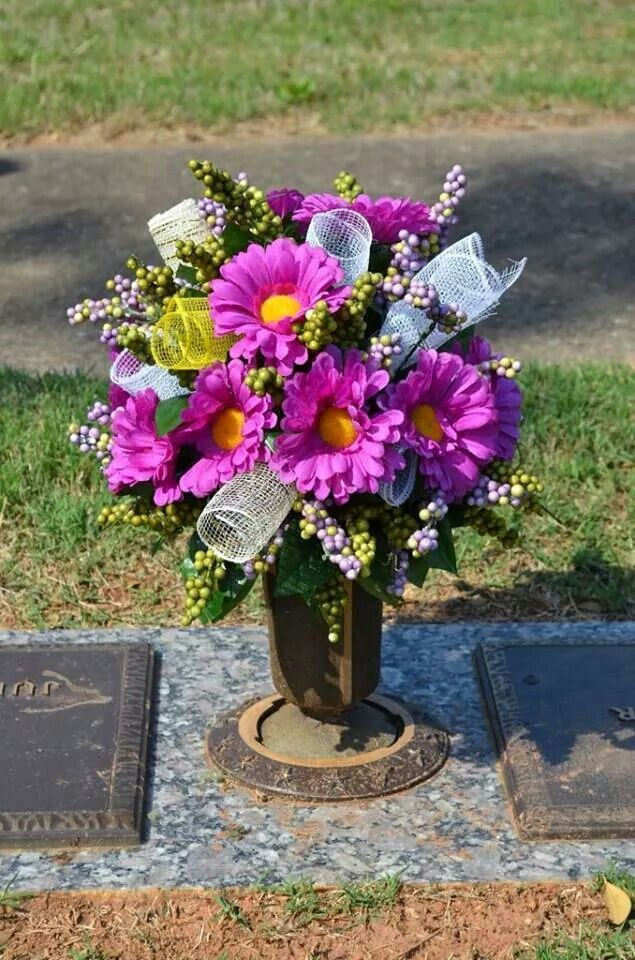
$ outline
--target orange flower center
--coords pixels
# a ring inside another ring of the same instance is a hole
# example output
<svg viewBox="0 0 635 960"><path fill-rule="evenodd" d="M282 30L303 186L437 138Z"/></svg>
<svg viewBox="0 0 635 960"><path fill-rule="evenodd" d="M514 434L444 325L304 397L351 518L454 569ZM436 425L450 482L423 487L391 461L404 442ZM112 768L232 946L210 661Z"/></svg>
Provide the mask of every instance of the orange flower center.
<svg viewBox="0 0 635 960"><path fill-rule="evenodd" d="M297 298L288 294L273 294L265 299L260 306L260 317L264 324L274 324L285 318L295 316L301 309L301 303Z"/></svg>
<svg viewBox="0 0 635 960"><path fill-rule="evenodd" d="M243 437L242 429L244 425L245 419L244 415L240 409L236 408L226 408L217 416L212 425L211 430L212 439L221 450L229 451L233 450L241 444Z"/></svg>
<svg viewBox="0 0 635 960"><path fill-rule="evenodd" d="M430 404L421 404L414 408L412 412L412 421L416 429L419 434L437 442L443 440L444 434L434 409Z"/></svg>
<svg viewBox="0 0 635 960"><path fill-rule="evenodd" d="M350 416L345 410L334 407L329 407L320 414L318 422L318 432L324 441L336 449L342 449L351 445L357 437L357 431Z"/></svg>

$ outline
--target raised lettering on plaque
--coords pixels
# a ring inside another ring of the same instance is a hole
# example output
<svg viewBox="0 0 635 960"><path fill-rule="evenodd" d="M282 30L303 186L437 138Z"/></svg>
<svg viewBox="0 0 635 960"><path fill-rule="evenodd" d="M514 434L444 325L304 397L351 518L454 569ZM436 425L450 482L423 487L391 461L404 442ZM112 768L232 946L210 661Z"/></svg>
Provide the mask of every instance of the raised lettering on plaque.
<svg viewBox="0 0 635 960"><path fill-rule="evenodd" d="M153 656L148 644L35 644L0 647L0 761L4 774L0 779L0 849L76 847L95 844L124 845L138 843L141 837L147 737L149 719Z"/></svg>

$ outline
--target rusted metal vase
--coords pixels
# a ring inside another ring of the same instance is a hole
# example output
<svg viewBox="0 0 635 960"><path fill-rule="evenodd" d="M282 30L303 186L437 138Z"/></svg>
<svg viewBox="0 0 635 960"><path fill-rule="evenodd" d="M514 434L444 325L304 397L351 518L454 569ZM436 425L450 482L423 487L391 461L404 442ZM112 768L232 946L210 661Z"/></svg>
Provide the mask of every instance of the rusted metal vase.
<svg viewBox="0 0 635 960"><path fill-rule="evenodd" d="M236 706L209 728L207 735L208 759L228 777L266 796L283 796L289 799L319 803L376 797L406 789L432 776L446 762L450 739L417 708L390 697L373 693L380 680L382 603L354 582L346 582L347 597L341 639L331 645L326 624L299 596L276 596L275 575L265 574L264 587L268 618L271 674L277 693Z"/></svg>
<svg viewBox="0 0 635 960"><path fill-rule="evenodd" d="M286 701L296 705L306 714L324 719L335 717L373 693L380 679L381 652L382 602L353 582L346 582L347 597L341 638L335 645L329 642L327 624L298 596L275 596L275 575L267 574L264 579L264 590L267 609L271 672L275 688Z"/></svg>

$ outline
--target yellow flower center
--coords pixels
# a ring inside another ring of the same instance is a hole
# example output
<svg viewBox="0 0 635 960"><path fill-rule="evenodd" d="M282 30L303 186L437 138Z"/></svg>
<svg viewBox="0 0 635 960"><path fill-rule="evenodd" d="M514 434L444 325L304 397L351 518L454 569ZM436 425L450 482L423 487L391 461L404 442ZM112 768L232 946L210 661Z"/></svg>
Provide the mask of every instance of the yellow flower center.
<svg viewBox="0 0 635 960"><path fill-rule="evenodd" d="M260 317L264 324L274 324L285 318L294 316L301 310L301 303L293 296L286 294L273 294L264 300L260 307Z"/></svg>
<svg viewBox="0 0 635 960"><path fill-rule="evenodd" d="M412 412L412 421L418 433L434 441L439 442L443 439L444 433L440 425L433 407L428 404L421 404L414 408Z"/></svg>
<svg viewBox="0 0 635 960"><path fill-rule="evenodd" d="M330 406L321 413L318 422L318 432L323 440L336 449L342 449L351 445L357 437L357 432L350 416L345 410Z"/></svg>
<svg viewBox="0 0 635 960"><path fill-rule="evenodd" d="M244 415L240 409L236 408L226 408L217 416L212 425L211 430L212 439L221 450L230 451L239 446L242 441L243 437L242 429L244 425L245 419Z"/></svg>

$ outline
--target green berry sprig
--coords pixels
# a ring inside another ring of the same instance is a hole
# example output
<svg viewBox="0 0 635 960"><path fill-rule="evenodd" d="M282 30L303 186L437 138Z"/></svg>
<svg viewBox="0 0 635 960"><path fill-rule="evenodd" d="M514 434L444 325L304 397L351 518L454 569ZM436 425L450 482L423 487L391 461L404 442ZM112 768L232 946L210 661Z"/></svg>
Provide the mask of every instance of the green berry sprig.
<svg viewBox="0 0 635 960"><path fill-rule="evenodd" d="M343 613L348 601L346 593L340 578L336 577L315 593L315 600L328 629L328 639L330 643L334 644L340 641L343 627Z"/></svg>
<svg viewBox="0 0 635 960"><path fill-rule="evenodd" d="M269 366L264 367L250 369L245 376L244 383L253 393L259 396L263 396L269 393L276 401L280 398L282 389L284 384L284 380L275 367Z"/></svg>
<svg viewBox="0 0 635 960"><path fill-rule="evenodd" d="M195 620L199 618L209 599L220 583L226 577L226 568L224 562L217 557L212 550L199 550L194 554L193 561L197 576L188 577L185 582L186 595L183 616L181 622L183 626L188 626Z"/></svg>
<svg viewBox="0 0 635 960"><path fill-rule="evenodd" d="M175 255L182 261L192 266L196 271L196 282L202 285L204 291L209 292L209 282L219 276L220 268L231 258L225 249L222 237L212 236L199 243L195 243L190 240L180 240L176 242Z"/></svg>
<svg viewBox="0 0 635 960"><path fill-rule="evenodd" d="M355 176L346 171L341 171L334 179L333 183L337 194L345 200L351 203L363 192L363 188Z"/></svg>
<svg viewBox="0 0 635 960"><path fill-rule="evenodd" d="M184 501L159 507L145 500L140 499L133 502L125 501L112 505L104 506L98 514L97 521L100 526L112 526L118 524L128 524L136 528L144 528L167 536L176 534L195 522L202 509L202 504L196 502Z"/></svg>
<svg viewBox="0 0 635 960"><path fill-rule="evenodd" d="M357 346L364 336L366 331L365 315L383 278L379 273L365 272L356 279L353 285L350 297L346 300L336 315L337 328L333 335L333 342L344 348Z"/></svg>
<svg viewBox="0 0 635 960"><path fill-rule="evenodd" d="M499 359L493 359L484 362L487 366L490 372L499 376L509 379L515 379L522 369L522 365L520 361L512 357L505 356Z"/></svg>
<svg viewBox="0 0 635 960"><path fill-rule="evenodd" d="M478 534L491 536L496 539L506 548L510 548L516 545L519 539L519 532L515 529L508 527L503 517L490 508L484 507L474 507L470 506L465 509L464 519Z"/></svg>
<svg viewBox="0 0 635 960"><path fill-rule="evenodd" d="M370 573L370 568L374 560L376 552L376 537L371 533L369 520L364 516L349 518L344 518L344 527L350 540L350 546L352 553L361 563L360 577L367 577Z"/></svg>
<svg viewBox="0 0 635 960"><path fill-rule="evenodd" d="M150 328L148 324L125 321L115 330L115 338L117 346L128 350L132 353L143 363L154 363L151 352L150 345L150 340L148 335ZM103 327L104 332L112 329L111 325L105 323Z"/></svg>
<svg viewBox="0 0 635 960"><path fill-rule="evenodd" d="M282 219L274 213L268 202L263 190L240 181L235 181L229 173L216 167L209 161L198 161L194 159L189 161L188 165L195 178L203 184L205 198L221 203L227 208L227 219L263 238L272 239L282 234L284 229Z"/></svg>
<svg viewBox="0 0 635 960"><path fill-rule="evenodd" d="M338 329L338 322L333 315L329 312L327 303L321 300L316 303L314 307L306 311L304 321L294 324L292 329L298 335L298 339L307 345L309 350L316 351L323 349L333 342L335 333Z"/></svg>
<svg viewBox="0 0 635 960"><path fill-rule="evenodd" d="M143 263L136 256L130 256L126 262L126 266L134 272L137 286L144 299L154 301L161 304L165 303L175 294L177 290L172 269L164 264L157 267L150 267ZM106 284L107 289L114 289L115 280L109 280Z"/></svg>

